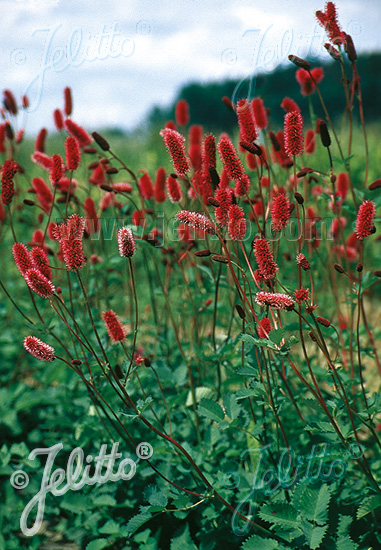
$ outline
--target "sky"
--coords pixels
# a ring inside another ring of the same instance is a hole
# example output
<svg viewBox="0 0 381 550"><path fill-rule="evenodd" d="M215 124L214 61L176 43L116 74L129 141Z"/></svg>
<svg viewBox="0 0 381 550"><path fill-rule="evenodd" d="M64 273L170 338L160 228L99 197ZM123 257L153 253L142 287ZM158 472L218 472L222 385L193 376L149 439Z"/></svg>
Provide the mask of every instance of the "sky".
<svg viewBox="0 0 381 550"><path fill-rule="evenodd" d="M288 53L308 58L318 64L321 56L328 57L323 47L325 34L314 18L315 11L324 9L324 1L317 0L142 0L0 0L0 40L1 50L0 65L3 89L11 89L18 98L26 93L31 101L25 125L29 134L35 133L42 127L53 128L52 110L63 107L63 88L72 87L74 102L73 119L91 131L104 127L131 129L139 124L153 105L166 106L173 101L182 85L191 81L213 81L225 78L245 79L259 72L269 72L287 62ZM341 28L351 35L359 52L381 51L380 14L379 0L337 0Z"/></svg>

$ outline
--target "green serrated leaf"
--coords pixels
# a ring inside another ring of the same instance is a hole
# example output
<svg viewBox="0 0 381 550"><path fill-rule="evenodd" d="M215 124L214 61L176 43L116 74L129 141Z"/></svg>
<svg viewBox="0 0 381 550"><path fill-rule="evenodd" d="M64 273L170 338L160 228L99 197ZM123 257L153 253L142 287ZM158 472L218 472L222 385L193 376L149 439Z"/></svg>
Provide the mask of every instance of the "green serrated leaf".
<svg viewBox="0 0 381 550"><path fill-rule="evenodd" d="M143 512L132 517L128 522L126 527L127 531L130 536L143 525L153 517L150 513Z"/></svg>
<svg viewBox="0 0 381 550"><path fill-rule="evenodd" d="M144 492L145 496L150 504L153 506L157 506L165 508L168 503L168 499L167 498L163 493L161 489L156 485L149 485L145 490Z"/></svg>
<svg viewBox="0 0 381 550"><path fill-rule="evenodd" d="M278 550L279 546L278 542L273 539L265 539L257 535L253 535L245 541L243 543L241 546L241 550Z"/></svg>
<svg viewBox="0 0 381 550"><path fill-rule="evenodd" d="M233 420L237 418L241 409L240 405L238 405L236 396L232 394L226 394L223 399L223 403L228 417Z"/></svg>
<svg viewBox="0 0 381 550"><path fill-rule="evenodd" d="M327 524L323 526L318 526L314 525L308 521L304 520L301 525L301 527L306 538L307 543L311 550L316 550L321 544L328 528Z"/></svg>
<svg viewBox="0 0 381 550"><path fill-rule="evenodd" d="M284 329L282 328L278 328L280 329L276 329L269 332L269 337L272 342L278 346L280 346L281 340L283 339L284 335Z"/></svg>
<svg viewBox="0 0 381 550"><path fill-rule="evenodd" d="M296 529L300 528L300 522L298 519L298 514L291 504L287 503L274 503L272 504L266 504L262 506L259 512L259 515L263 520L276 525L279 525L286 529Z"/></svg>
<svg viewBox="0 0 381 550"><path fill-rule="evenodd" d="M95 539L92 541L86 546L86 550L101 550L108 546L110 543L108 539L100 538L96 539Z"/></svg>
<svg viewBox="0 0 381 550"><path fill-rule="evenodd" d="M203 398L200 403L198 407L198 414L205 416L210 419L219 422L224 419L224 413L221 406L216 402L210 399Z"/></svg>
<svg viewBox="0 0 381 550"><path fill-rule="evenodd" d="M306 486L299 500L299 505L298 510L305 519L312 521L320 525L322 525L326 523L328 515L328 507L331 496L327 485L322 485L319 490L313 488L309 486Z"/></svg>
<svg viewBox="0 0 381 550"><path fill-rule="evenodd" d="M182 534L172 539L170 546L170 550L198 550L191 538L189 530L189 525L187 524Z"/></svg>
<svg viewBox="0 0 381 550"><path fill-rule="evenodd" d="M381 495L373 495L364 499L358 509L357 514L357 519L359 519L381 506Z"/></svg>
<svg viewBox="0 0 381 550"><path fill-rule="evenodd" d="M113 520L109 520L99 529L99 533L104 534L111 534L109 535L115 534L119 535L121 533L121 529L118 523Z"/></svg>

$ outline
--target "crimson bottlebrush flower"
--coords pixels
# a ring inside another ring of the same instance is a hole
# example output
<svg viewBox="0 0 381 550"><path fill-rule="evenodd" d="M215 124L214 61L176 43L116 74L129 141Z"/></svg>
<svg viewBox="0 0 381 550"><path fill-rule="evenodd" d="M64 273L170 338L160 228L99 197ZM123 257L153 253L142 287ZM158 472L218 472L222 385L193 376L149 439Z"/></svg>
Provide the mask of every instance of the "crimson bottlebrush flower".
<svg viewBox="0 0 381 550"><path fill-rule="evenodd" d="M15 161L11 160L6 160L1 170L2 174L1 181L2 185L1 196L3 204L7 206L11 203L14 195L14 186L13 179L17 171L18 167Z"/></svg>
<svg viewBox="0 0 381 550"><path fill-rule="evenodd" d="M332 323L328 320L322 317L316 317L316 321L320 324L326 327L329 327L331 324Z"/></svg>
<svg viewBox="0 0 381 550"><path fill-rule="evenodd" d="M74 190L78 187L78 183L76 179L72 178L64 177L58 181L54 183L54 187L56 187L61 191L65 193L69 193L72 194Z"/></svg>
<svg viewBox="0 0 381 550"><path fill-rule="evenodd" d="M89 133L83 128L72 120L68 118L64 122L64 126L68 133L77 139L79 143L82 148L87 146L91 144L93 140Z"/></svg>
<svg viewBox="0 0 381 550"><path fill-rule="evenodd" d="M15 98L13 94L10 90L5 90L3 91L4 97L3 103L6 110L7 110L14 115L17 115L18 111L17 104Z"/></svg>
<svg viewBox="0 0 381 550"><path fill-rule="evenodd" d="M297 253L296 260L297 264L301 266L301 267L304 271L308 271L310 269L310 265L307 259L304 254L299 253L298 255Z"/></svg>
<svg viewBox="0 0 381 550"><path fill-rule="evenodd" d="M154 194L156 202L160 203L165 201L166 198L165 193L165 187L166 173L164 169L165 168L159 167L156 173L155 187L154 190Z"/></svg>
<svg viewBox="0 0 381 550"><path fill-rule="evenodd" d="M115 196L113 192L106 192L99 202L99 206L102 211L104 211L108 209L111 205L113 201L114 196Z"/></svg>
<svg viewBox="0 0 381 550"><path fill-rule="evenodd" d="M182 210L176 214L177 220L181 222L186 224L195 229L199 229L211 235L215 235L215 229L213 223L205 216L201 214L194 212Z"/></svg>
<svg viewBox="0 0 381 550"><path fill-rule="evenodd" d="M47 155L47 154L37 151L35 151L31 156L31 160L36 164L37 164L45 170L50 172L52 165L52 158Z"/></svg>
<svg viewBox="0 0 381 550"><path fill-rule="evenodd" d="M44 299L48 298L55 292L55 288L52 282L36 268L31 268L24 273L24 278L29 288Z"/></svg>
<svg viewBox="0 0 381 550"><path fill-rule="evenodd" d="M0 125L0 153L4 154L6 152L5 143L6 134L5 131L5 123L1 124Z"/></svg>
<svg viewBox="0 0 381 550"><path fill-rule="evenodd" d="M294 302L293 298L285 294L279 293L272 293L261 291L256 294L255 300L261 307L265 306L269 306L275 309L290 310L294 309Z"/></svg>
<svg viewBox="0 0 381 550"><path fill-rule="evenodd" d="M104 169L102 164L100 164L96 167L95 167L88 181L94 185L103 185L106 181L106 179Z"/></svg>
<svg viewBox="0 0 381 550"><path fill-rule="evenodd" d="M152 180L151 179L147 172L145 172L139 179L139 190L141 195L144 199L149 200L154 196L154 192Z"/></svg>
<svg viewBox="0 0 381 550"><path fill-rule="evenodd" d="M314 131L311 129L306 132L305 143L305 150L306 154L313 154L315 150L316 144Z"/></svg>
<svg viewBox="0 0 381 550"><path fill-rule="evenodd" d="M189 122L190 119L189 114L189 106L186 100L182 99L180 99L177 103L175 109L175 115L176 123L180 126L186 126Z"/></svg>
<svg viewBox="0 0 381 550"><path fill-rule="evenodd" d="M82 241L85 227L85 219L77 214L72 214L65 223L57 225L53 231L54 238L59 241L62 250L64 262L68 270L78 270L85 266L86 261L83 250L83 245Z"/></svg>
<svg viewBox="0 0 381 550"><path fill-rule="evenodd" d="M209 168L216 168L216 147L215 138L211 133L205 137L203 144L203 152L202 156L203 160L203 165L205 170L209 170Z"/></svg>
<svg viewBox="0 0 381 550"><path fill-rule="evenodd" d="M308 301L310 297L309 290L302 287L301 288L295 291L294 293L296 302L300 304L301 303L304 301Z"/></svg>
<svg viewBox="0 0 381 550"><path fill-rule="evenodd" d="M14 243L12 250L13 255L16 266L20 274L24 276L26 272L30 269L34 267L33 259L30 252L26 246L22 243Z"/></svg>
<svg viewBox="0 0 381 550"><path fill-rule="evenodd" d="M108 334L114 343L122 341L125 339L127 332L126 327L124 327L116 313L112 310L104 312L103 317L106 327Z"/></svg>
<svg viewBox="0 0 381 550"><path fill-rule="evenodd" d="M192 242L194 239L194 233L192 236L192 233L189 227L185 224L180 224L177 228L177 232L181 241L186 242Z"/></svg>
<svg viewBox="0 0 381 550"><path fill-rule="evenodd" d="M185 139L180 133L174 130L168 129L170 128L166 128L160 131L160 135L163 137L165 145L168 151L171 156L175 171L178 176L184 176L190 170L190 166L186 155L184 143Z"/></svg>
<svg viewBox="0 0 381 550"><path fill-rule="evenodd" d="M325 12L319 11L316 12L316 17L320 25L325 29L330 40L334 45L339 45L345 43L346 36L344 32L340 28L337 17L336 7L333 2L327 2L325 8Z"/></svg>
<svg viewBox="0 0 381 550"><path fill-rule="evenodd" d="M240 180L236 182L234 189L234 195L237 197L244 196L249 192L250 186L250 179L248 175L244 174Z"/></svg>
<svg viewBox="0 0 381 550"><path fill-rule="evenodd" d="M48 257L46 252L43 248L39 246L32 247L31 255L34 265L47 279L51 280L52 276L52 272L49 263Z"/></svg>
<svg viewBox="0 0 381 550"><path fill-rule="evenodd" d="M50 362L55 360L55 352L54 348L50 346L38 338L33 336L26 336L23 342L23 347L35 358L43 361Z"/></svg>
<svg viewBox="0 0 381 550"><path fill-rule="evenodd" d="M303 120L301 114L296 112L292 112L285 115L284 129L285 151L290 157L300 155L303 151Z"/></svg>
<svg viewBox="0 0 381 550"><path fill-rule="evenodd" d="M229 209L232 204L232 195L231 190L219 186L216 191L215 196L216 200L219 202L219 206L215 208L214 215L215 213L215 218L217 222L221 227L225 227L228 223L228 213Z"/></svg>
<svg viewBox="0 0 381 550"><path fill-rule="evenodd" d="M240 133L241 140L251 143L258 137L254 119L252 107L247 100L243 99L238 101L236 111Z"/></svg>
<svg viewBox="0 0 381 550"><path fill-rule="evenodd" d="M282 108L287 112L294 112L292 111L300 112L300 108L299 107L295 101L288 97L285 97L282 102L281 105Z"/></svg>
<svg viewBox="0 0 381 550"><path fill-rule="evenodd" d="M16 144L20 144L22 142L25 132L25 130L23 129L21 129L17 131L16 136Z"/></svg>
<svg viewBox="0 0 381 550"><path fill-rule="evenodd" d="M301 88L301 95L306 96L310 95L316 90L316 84L320 83L324 76L323 68L319 67L316 67L309 72L302 68L298 69L295 74L296 80L300 84Z"/></svg>
<svg viewBox="0 0 381 550"><path fill-rule="evenodd" d="M47 130L46 128L42 128L38 134L36 139L35 146L35 150L41 152L45 152L45 142L47 134Z"/></svg>
<svg viewBox="0 0 381 550"><path fill-rule="evenodd" d="M285 149L285 140L283 131L278 131L275 137L279 147L276 151L274 146L274 148L276 161L284 168L289 168L293 165L293 161L287 153Z"/></svg>
<svg viewBox="0 0 381 550"><path fill-rule="evenodd" d="M166 128L177 131L177 127L174 121L170 120L165 123L165 128Z"/></svg>
<svg viewBox="0 0 381 550"><path fill-rule="evenodd" d="M257 261L259 269L262 274L264 279L267 280L272 279L275 275L279 268L275 262L273 254L270 248L269 242L264 238L255 238L252 244L256 261Z"/></svg>
<svg viewBox="0 0 381 550"><path fill-rule="evenodd" d="M288 197L283 193L278 193L273 199L271 209L272 228L276 231L279 231L283 228L285 228L290 218L290 203Z"/></svg>
<svg viewBox="0 0 381 550"><path fill-rule="evenodd" d="M221 160L225 168L230 179L239 182L245 174L243 164L238 156L234 146L230 139L226 136L223 136L220 140L217 146Z"/></svg>
<svg viewBox="0 0 381 550"><path fill-rule="evenodd" d="M246 231L246 221L244 213L242 208L235 204L229 207L228 216L228 232L231 239L236 241L241 240L245 237Z"/></svg>
<svg viewBox="0 0 381 550"><path fill-rule="evenodd" d="M346 173L345 172L341 172L338 176L337 181L337 191L339 195L340 195L342 200L345 200L347 196L349 183L348 182L348 177Z"/></svg>
<svg viewBox="0 0 381 550"><path fill-rule="evenodd" d="M131 221L135 226L140 227L138 226L143 226L145 222L145 214L143 210L137 210L133 212L131 217Z"/></svg>
<svg viewBox="0 0 381 550"><path fill-rule="evenodd" d="M131 257L136 251L136 245L134 237L132 231L127 227L123 227L118 229L117 236L117 241L118 245L119 253L121 257Z"/></svg>
<svg viewBox="0 0 381 550"><path fill-rule="evenodd" d="M258 98L252 100L252 107L254 116L255 124L257 128L262 130L266 128L268 123L267 113L262 99Z"/></svg>
<svg viewBox="0 0 381 550"><path fill-rule="evenodd" d="M71 89L68 87L67 86L64 90L64 111L66 115L66 116L70 116L72 113L72 96Z"/></svg>
<svg viewBox="0 0 381 550"><path fill-rule="evenodd" d="M195 125L197 124L190 126L189 133L189 141L191 145L196 145L196 144L200 145L201 143L203 132L203 127L200 125Z"/></svg>
<svg viewBox="0 0 381 550"><path fill-rule="evenodd" d="M79 166L81 158L81 154L79 144L76 138L72 136L68 136L65 141L65 153L66 165L68 170L76 170Z"/></svg>
<svg viewBox="0 0 381 550"><path fill-rule="evenodd" d="M198 143L192 143L194 144L190 144L189 153L189 157L193 168L195 172L196 171L200 170L202 165L202 160L201 145Z"/></svg>
<svg viewBox="0 0 381 550"><path fill-rule="evenodd" d="M124 193L128 193L128 194L132 192L133 188L131 184L127 182L116 182L111 185L112 189L116 192Z"/></svg>
<svg viewBox="0 0 381 550"><path fill-rule="evenodd" d="M363 239L371 234L372 234L376 209L375 203L373 201L365 200L360 206L358 210L356 221L356 235L359 240Z"/></svg>
<svg viewBox="0 0 381 550"><path fill-rule="evenodd" d="M53 113L53 117L55 126L58 131L60 131L63 129L64 125L64 121L62 113L59 109L55 109Z"/></svg>
<svg viewBox="0 0 381 550"><path fill-rule="evenodd" d="M31 182L32 186L36 193L40 203L45 212L48 213L53 202L53 195L50 189L43 179L39 177L35 177Z"/></svg>
<svg viewBox="0 0 381 550"><path fill-rule="evenodd" d="M268 334L272 329L272 325L271 321L268 317L264 317L264 318L260 320L257 326L258 337L262 339L264 339L268 338Z"/></svg>
<svg viewBox="0 0 381 550"><path fill-rule="evenodd" d="M56 154L52 156L52 163L50 171L50 180L53 185L57 182L63 177L64 173L64 171L63 160L61 156L57 154Z"/></svg>
<svg viewBox="0 0 381 550"><path fill-rule="evenodd" d="M173 204L182 200L183 196L181 188L179 181L175 178L169 176L167 180L166 189L167 187L167 193L168 197Z"/></svg>
<svg viewBox="0 0 381 550"><path fill-rule="evenodd" d="M86 230L88 234L96 233L99 229L99 223L95 205L94 201L91 197L87 197L84 202L84 208L86 215Z"/></svg>

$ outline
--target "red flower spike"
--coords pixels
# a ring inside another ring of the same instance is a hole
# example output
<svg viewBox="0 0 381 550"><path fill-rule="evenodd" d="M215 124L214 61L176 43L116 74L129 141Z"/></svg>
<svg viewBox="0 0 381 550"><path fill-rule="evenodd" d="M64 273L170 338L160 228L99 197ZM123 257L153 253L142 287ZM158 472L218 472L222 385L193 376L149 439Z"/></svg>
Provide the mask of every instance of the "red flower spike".
<svg viewBox="0 0 381 550"><path fill-rule="evenodd" d="M309 289L301 288L294 292L295 296L295 299L298 304L302 303L304 301L308 301L310 297Z"/></svg>
<svg viewBox="0 0 381 550"><path fill-rule="evenodd" d="M177 220L181 222L186 224L195 229L199 229L211 235L215 235L215 229L213 223L205 216L199 213L182 210L176 214Z"/></svg>
<svg viewBox="0 0 381 550"><path fill-rule="evenodd" d="M263 276L264 280L270 280L274 278L276 273L279 269L277 265L274 260L274 257L269 245L268 241L264 238L255 238L252 243L254 252L255 258L258 264L259 269Z"/></svg>
<svg viewBox="0 0 381 550"><path fill-rule="evenodd" d="M244 174L241 179L241 180L236 182L234 189L234 194L237 198L241 196L245 196L249 191L250 187L250 179L248 175Z"/></svg>
<svg viewBox="0 0 381 550"><path fill-rule="evenodd" d="M189 141L191 145L200 145L202 140L203 131L203 127L200 125L192 125L189 130Z"/></svg>
<svg viewBox="0 0 381 550"><path fill-rule="evenodd" d="M176 203L181 201L183 197L183 196L180 184L178 180L178 179L169 176L167 180L166 189L167 187L167 193L168 197L172 203Z"/></svg>
<svg viewBox="0 0 381 550"><path fill-rule="evenodd" d="M268 338L268 334L272 329L272 325L271 321L268 317L264 317L264 318L260 320L257 326L258 336L259 338L264 339Z"/></svg>
<svg viewBox="0 0 381 550"><path fill-rule="evenodd" d="M374 224L374 220L376 212L375 204L373 201L365 200L360 206L358 210L356 221L356 233L357 239L362 240L372 234Z"/></svg>
<svg viewBox="0 0 381 550"><path fill-rule="evenodd" d="M303 151L303 121L302 116L296 112L292 112L285 115L284 131L285 147L286 152L290 157L300 155Z"/></svg>
<svg viewBox="0 0 381 550"><path fill-rule="evenodd" d="M271 209L272 228L276 231L279 231L283 228L285 228L290 218L290 204L289 200L284 193L278 193L273 199Z"/></svg>
<svg viewBox="0 0 381 550"><path fill-rule="evenodd" d="M14 194L14 186L13 179L16 173L18 168L16 162L12 160L6 160L1 170L2 174L1 181L2 184L1 197L3 204L6 206L10 204L13 198Z"/></svg>
<svg viewBox="0 0 381 550"><path fill-rule="evenodd" d="M328 327L331 325L331 322L328 320L322 317L316 317L316 321L323 326Z"/></svg>
<svg viewBox="0 0 381 550"><path fill-rule="evenodd" d="M94 185L98 185L98 186L102 185L106 182L106 178L104 170L102 164L99 164L93 171L91 176L88 181Z"/></svg>
<svg viewBox="0 0 381 550"><path fill-rule="evenodd" d="M152 181L150 177L146 171L139 179L139 190L141 195L144 199L149 200L154 196L154 190Z"/></svg>
<svg viewBox="0 0 381 550"><path fill-rule="evenodd" d="M30 269L34 267L34 263L30 252L26 246L22 243L14 243L12 250L13 255L16 266L20 274L24 276L26 272Z"/></svg>
<svg viewBox="0 0 381 550"><path fill-rule="evenodd" d="M345 33L341 31L340 26L338 22L336 8L335 4L332 2L327 2L325 8L325 12L319 11L316 12L316 17L320 25L325 29L330 40L334 45L339 45L345 43L346 37Z"/></svg>
<svg viewBox="0 0 381 550"><path fill-rule="evenodd" d="M94 201L91 197L87 197L84 202L84 208L86 215L86 230L89 235L93 233L97 233L99 230L99 223L96 209Z"/></svg>
<svg viewBox="0 0 381 550"><path fill-rule="evenodd" d="M39 246L32 247L31 255L34 265L47 279L52 280L52 273L47 255L47 254L43 248Z"/></svg>
<svg viewBox="0 0 381 550"><path fill-rule="evenodd" d="M241 140L251 143L256 140L258 136L254 120L252 107L250 105L245 99L241 99L243 100L238 101L236 111L237 114Z"/></svg>
<svg viewBox="0 0 381 550"><path fill-rule="evenodd" d="M10 90L4 90L3 95L4 93L4 101L3 101L5 109L14 115L17 115L18 111L17 104L15 98L13 94Z"/></svg>
<svg viewBox="0 0 381 550"><path fill-rule="evenodd" d="M215 218L217 222L221 227L225 227L228 223L229 219L228 214L229 209L232 204L232 195L230 190L219 186L216 191L215 196L216 200L219 202L219 206L215 208Z"/></svg>
<svg viewBox="0 0 381 550"><path fill-rule="evenodd" d="M53 202L53 195L50 188L41 177L36 177L31 182L32 186L36 193L41 206L47 214L50 210L51 206Z"/></svg>
<svg viewBox="0 0 381 550"><path fill-rule="evenodd" d="M201 170L202 162L201 145L198 143L194 143L190 145L189 152L189 157L191 161L194 172L195 171Z"/></svg>
<svg viewBox="0 0 381 550"><path fill-rule="evenodd" d="M161 203L165 201L166 198L165 193L165 187L166 173L164 169L165 168L159 167L156 173L156 178L154 192L155 199L157 203Z"/></svg>
<svg viewBox="0 0 381 550"><path fill-rule="evenodd" d="M307 131L305 139L305 150L306 154L313 154L315 150L316 144L315 135L314 131L311 129Z"/></svg>
<svg viewBox="0 0 381 550"><path fill-rule="evenodd" d="M345 172L341 172L338 176L337 181L337 191L339 195L340 195L342 200L345 200L347 196L348 192L349 183L347 174Z"/></svg>
<svg viewBox="0 0 381 550"><path fill-rule="evenodd" d="M127 332L126 327L123 326L119 318L113 310L109 310L103 314L103 319L105 323L108 334L114 343L116 343L124 340L126 336Z"/></svg>
<svg viewBox="0 0 381 550"><path fill-rule="evenodd" d="M253 98L252 105L254 116L255 124L258 129L262 130L266 128L268 124L267 112L262 99L258 98L254 99Z"/></svg>
<svg viewBox="0 0 381 550"><path fill-rule="evenodd" d="M38 134L36 139L35 146L35 150L41 152L45 152L45 142L47 134L47 130L46 128L42 128Z"/></svg>
<svg viewBox="0 0 381 550"><path fill-rule="evenodd" d="M235 204L229 208L228 215L228 232L231 239L237 241L241 240L245 237L246 231L246 221L244 213L242 208Z"/></svg>
<svg viewBox="0 0 381 550"><path fill-rule="evenodd" d="M55 126L58 131L60 131L63 129L64 125L64 121L62 113L59 109L55 109L53 113L53 117Z"/></svg>
<svg viewBox="0 0 381 550"><path fill-rule="evenodd" d="M290 98L286 97L282 100L281 107L287 112L294 112L292 111L300 112L300 109L296 102Z"/></svg>
<svg viewBox="0 0 381 550"><path fill-rule="evenodd" d="M65 150L66 166L68 170L75 170L79 167L81 158L81 153L80 149L79 144L76 138L72 136L68 136L65 141Z"/></svg>
<svg viewBox="0 0 381 550"><path fill-rule="evenodd" d="M32 154L31 159L35 164L37 164L45 170L50 172L52 165L52 158L47 155L44 153L36 151Z"/></svg>
<svg viewBox="0 0 381 550"><path fill-rule="evenodd" d="M64 126L69 134L77 139L81 147L82 148L87 146L91 144L93 140L86 130L70 119L66 119L64 122Z"/></svg>
<svg viewBox="0 0 381 550"><path fill-rule="evenodd" d="M52 282L45 276L36 268L32 268L25 272L24 278L29 288L44 299L48 299L55 291L55 288Z"/></svg>
<svg viewBox="0 0 381 550"><path fill-rule="evenodd" d="M50 362L55 360L55 352L54 348L45 343L36 337L32 336L28 336L24 339L23 346L27 352L28 351L35 358L46 362Z"/></svg>
<svg viewBox="0 0 381 550"><path fill-rule="evenodd" d="M71 89L68 87L67 86L64 90L64 111L66 115L66 116L70 116L72 113L72 107L73 109L72 102L72 98Z"/></svg>
<svg viewBox="0 0 381 550"><path fill-rule="evenodd" d="M68 270L78 270L83 268L86 262L83 250L83 245L82 241L85 227L85 219L77 214L72 214L64 224L57 225L53 230L54 238L60 242L63 255L64 262Z"/></svg>
<svg viewBox="0 0 381 550"><path fill-rule="evenodd" d="M117 236L117 241L118 245L119 253L121 257L132 257L136 250L136 245L134 237L132 231L127 227L123 227L118 229Z"/></svg>
<svg viewBox="0 0 381 550"><path fill-rule="evenodd" d="M63 160L61 156L57 154L55 154L52 158L52 163L50 171L50 180L53 186L54 185L64 176L64 171Z"/></svg>
<svg viewBox="0 0 381 550"><path fill-rule="evenodd" d="M301 267L304 271L308 271L310 269L310 265L307 259L303 254L299 253L296 258L296 260L297 264L301 266Z"/></svg>
<svg viewBox="0 0 381 550"><path fill-rule="evenodd" d="M220 157L230 179L239 182L243 177L245 175L244 168L240 159L238 156L233 144L229 138L224 136L221 139L217 146Z"/></svg>
<svg viewBox="0 0 381 550"><path fill-rule="evenodd" d="M269 306L275 309L288 310L294 309L294 302L293 298L285 294L279 293L272 293L261 291L256 294L255 300L260 307Z"/></svg>
<svg viewBox="0 0 381 550"><path fill-rule="evenodd" d="M189 113L189 106L186 100L182 99L177 102L175 109L175 117L177 125L182 126L186 126L189 122L190 118Z"/></svg>
<svg viewBox="0 0 381 550"><path fill-rule="evenodd" d="M168 129L170 128L166 128L160 131L160 135L163 137L165 145L168 151L171 156L175 171L178 176L185 176L186 173L190 171L190 166L186 155L184 143L185 139L181 134L174 130Z"/></svg>

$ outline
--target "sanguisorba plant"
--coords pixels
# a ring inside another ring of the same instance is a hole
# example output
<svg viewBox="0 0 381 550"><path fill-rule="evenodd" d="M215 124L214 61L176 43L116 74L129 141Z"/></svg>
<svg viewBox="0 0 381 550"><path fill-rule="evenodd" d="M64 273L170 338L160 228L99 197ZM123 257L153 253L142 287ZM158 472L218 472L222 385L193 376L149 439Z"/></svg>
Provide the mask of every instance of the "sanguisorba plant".
<svg viewBox="0 0 381 550"><path fill-rule="evenodd" d="M352 38L340 29L334 4L328 1L324 12L315 14L328 33L327 50L341 74L345 106L339 134L326 107L319 85L324 77L323 69L290 54L302 95L308 99L310 121L303 120L302 109L288 96L281 103L285 112L283 129L272 128L265 97L240 99L235 105L226 97L223 104L236 112L239 136L205 134L201 125L189 125L188 104L182 100L176 107L176 119L160 132L173 164L172 172L159 167L154 182L147 170L138 177L99 133L88 133L73 120L70 88L65 90L65 109L54 111L54 121L64 143L65 155L45 153L46 129L39 132L32 157L41 174L32 178L22 159L23 132L13 130L19 109L11 91L4 91L4 121L0 126L0 150L3 155L0 223L10 228L14 261L34 306L26 312L3 280L0 286L35 333L25 333L24 347L34 358L47 362L62 361L80 377L108 433L134 446L141 440L151 441L156 453L148 462L162 495L127 523L130 536L142 525L154 525L153 517L178 511L178 519L192 518L192 538L203 548L242 544L238 536L254 531L242 548L358 548L381 543L377 533L377 509L380 505L381 445L378 433L380 406L374 385L381 372L370 300L381 273L371 262L380 179L368 184L369 160L361 88ZM366 160L354 177L351 167L357 116L361 127Z"/></svg>

